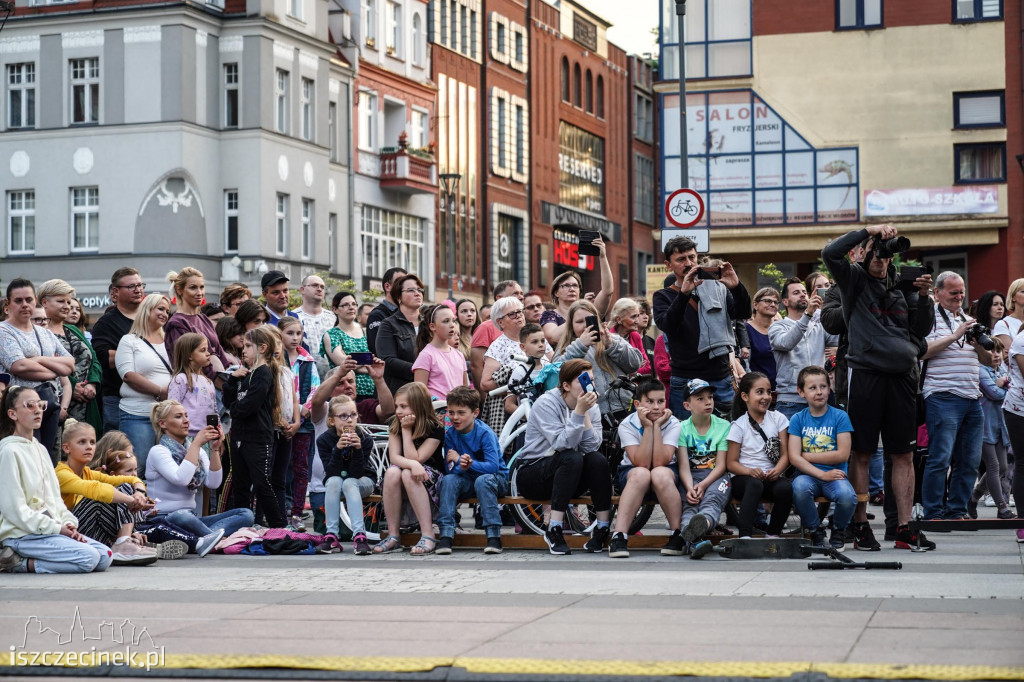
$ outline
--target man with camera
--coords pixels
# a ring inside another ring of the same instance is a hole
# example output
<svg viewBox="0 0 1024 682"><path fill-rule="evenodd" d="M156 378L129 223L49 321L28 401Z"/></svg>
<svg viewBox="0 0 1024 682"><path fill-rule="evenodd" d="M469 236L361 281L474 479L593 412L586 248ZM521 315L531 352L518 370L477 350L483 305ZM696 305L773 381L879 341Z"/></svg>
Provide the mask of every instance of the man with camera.
<svg viewBox="0 0 1024 682"><path fill-rule="evenodd" d="M849 342L846 359L850 370L848 412L854 427L849 477L858 495L867 494L870 458L877 448L880 433L886 453L891 453L893 493L896 499L898 522L895 547L908 549L920 541L921 548L934 549L935 544L908 528L913 504L914 481L913 454L917 439L916 411L918 358L923 353L924 339L932 327L933 312L928 294L931 283L930 275L917 276L912 285L920 292L916 306L909 306L892 263L893 253L906 251L910 245L906 238L898 237L896 229L889 225L873 225L865 229L851 232L833 241L823 250L822 257L840 289ZM854 535L854 549L873 551L881 549L867 521L866 503L858 503L851 529ZM870 242L862 264L847 262L846 253L870 236Z"/></svg>
<svg viewBox="0 0 1024 682"><path fill-rule="evenodd" d="M937 302L934 307L932 331L926 337L928 348L924 356L922 391L926 407L926 420L929 437L929 452L922 479L922 499L925 519L934 520L968 519L967 504L977 477L981 454L984 417L980 403L979 362L990 364L993 341L986 335L990 331L965 314L963 307L966 292L964 280L956 273L948 271L937 275L934 292ZM947 471L952 467L947 498L945 502Z"/></svg>
<svg viewBox="0 0 1024 682"><path fill-rule="evenodd" d="M741 283L732 265L727 262L716 268L699 268L696 243L685 237L677 237L668 241L664 248L665 263L676 279L653 295L653 315L656 325L665 333L671 364L669 406L673 415L683 421L691 414L683 406L685 385L692 379L702 379L713 386L715 403L727 411L734 395L731 379L730 350L735 344L731 320L749 318L751 314L750 295Z"/></svg>

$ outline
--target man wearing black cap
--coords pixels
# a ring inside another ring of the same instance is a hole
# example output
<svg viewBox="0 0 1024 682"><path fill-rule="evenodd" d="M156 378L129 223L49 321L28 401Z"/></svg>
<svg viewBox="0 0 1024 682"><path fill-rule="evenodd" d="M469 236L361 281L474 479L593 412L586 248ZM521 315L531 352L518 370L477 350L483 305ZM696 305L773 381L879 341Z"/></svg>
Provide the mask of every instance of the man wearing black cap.
<svg viewBox="0 0 1024 682"><path fill-rule="evenodd" d="M289 301L289 279L282 271L272 270L263 275L261 281L262 293L266 303L266 307L269 317L268 324L275 326L282 317L287 316L298 318L297 314L288 309Z"/></svg>

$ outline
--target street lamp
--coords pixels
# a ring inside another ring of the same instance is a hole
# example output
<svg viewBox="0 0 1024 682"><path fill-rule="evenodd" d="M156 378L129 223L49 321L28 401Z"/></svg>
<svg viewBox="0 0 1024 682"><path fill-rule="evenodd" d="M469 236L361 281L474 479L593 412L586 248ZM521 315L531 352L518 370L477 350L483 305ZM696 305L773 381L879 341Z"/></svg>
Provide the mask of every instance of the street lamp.
<svg viewBox="0 0 1024 682"><path fill-rule="evenodd" d="M444 173L439 175L441 186L442 195L447 215L448 238L447 243L448 250L447 267L449 276L448 299L454 301L453 292L455 261L454 221L456 212L457 189L462 175L455 173Z"/></svg>
<svg viewBox="0 0 1024 682"><path fill-rule="evenodd" d="M684 24L686 0L675 0L676 4L678 53L679 70L680 122L680 149L681 183L682 188L689 188L688 167L688 154L686 112L685 46L684 35Z"/></svg>

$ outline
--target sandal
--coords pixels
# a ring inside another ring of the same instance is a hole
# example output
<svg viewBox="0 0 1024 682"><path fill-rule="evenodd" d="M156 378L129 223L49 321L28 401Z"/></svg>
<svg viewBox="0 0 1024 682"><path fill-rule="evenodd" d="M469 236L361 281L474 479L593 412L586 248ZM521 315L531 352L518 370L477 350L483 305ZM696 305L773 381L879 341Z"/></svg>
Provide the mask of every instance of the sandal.
<svg viewBox="0 0 1024 682"><path fill-rule="evenodd" d="M401 550L400 537L392 535L387 537L376 544L373 549L373 554L385 554Z"/></svg>
<svg viewBox="0 0 1024 682"><path fill-rule="evenodd" d="M437 542L435 538L422 535L419 541L411 550L411 554L414 556L426 556L424 555L434 554Z"/></svg>

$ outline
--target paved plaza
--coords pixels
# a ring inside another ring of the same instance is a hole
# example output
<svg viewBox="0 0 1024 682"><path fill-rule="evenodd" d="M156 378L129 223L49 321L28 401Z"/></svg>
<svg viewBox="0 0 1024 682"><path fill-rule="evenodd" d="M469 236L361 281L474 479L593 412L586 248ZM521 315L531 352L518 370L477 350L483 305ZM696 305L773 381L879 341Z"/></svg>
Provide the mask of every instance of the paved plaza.
<svg viewBox="0 0 1024 682"><path fill-rule="evenodd" d="M380 557L341 556L188 558L144 568L114 568L103 574L71 576L6 575L0 585L0 638L5 649L38 643L42 625L66 636L78 611L82 632L95 634L101 622L120 624L127 618L165 651L166 674L190 676L185 668L209 669L259 666L333 669L348 679L388 679L434 671L422 679L498 679L517 672L548 680L558 675L678 675L786 677L801 671L818 671L837 677L955 679L1024 679L1024 550L1006 530L934 535L940 549L927 554L887 549L877 553L848 552L854 560L903 561L903 571L808 571L805 560L736 561L713 556L697 561L638 550L627 561L577 552L562 559L541 551L516 550L486 557L478 550L457 550L449 557L412 558L407 552ZM107 639L96 648L124 648ZM32 671L5 669L16 678Z"/></svg>

